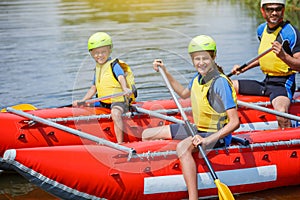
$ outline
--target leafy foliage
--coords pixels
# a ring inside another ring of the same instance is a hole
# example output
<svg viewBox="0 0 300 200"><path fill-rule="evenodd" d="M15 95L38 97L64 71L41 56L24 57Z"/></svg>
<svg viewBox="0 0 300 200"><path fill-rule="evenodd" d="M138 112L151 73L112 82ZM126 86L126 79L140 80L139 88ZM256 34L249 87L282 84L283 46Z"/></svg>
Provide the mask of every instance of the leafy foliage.
<svg viewBox="0 0 300 200"><path fill-rule="evenodd" d="M287 0L286 3L285 19L290 21L293 25L300 29L300 1L298 0ZM255 16L258 20L258 22L262 22L263 20L260 11L260 0L244 0L238 1L240 0L232 0L232 2L239 3L243 4L244 5L249 8L251 15Z"/></svg>

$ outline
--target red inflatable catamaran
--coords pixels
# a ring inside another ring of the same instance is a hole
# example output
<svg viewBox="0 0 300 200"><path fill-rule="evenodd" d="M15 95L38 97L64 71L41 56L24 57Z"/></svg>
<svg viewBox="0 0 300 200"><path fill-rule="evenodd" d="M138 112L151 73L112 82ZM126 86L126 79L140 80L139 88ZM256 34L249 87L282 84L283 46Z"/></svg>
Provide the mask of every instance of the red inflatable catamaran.
<svg viewBox="0 0 300 200"><path fill-rule="evenodd" d="M175 151L177 142L176 140L141 142L141 133L144 128L174 123L182 123L180 114L172 100L157 100L153 101L140 102L134 105L134 110L124 115L125 133L125 143L121 145L116 144L109 110L85 107L81 108L69 108L41 109L29 111L17 111L13 109L0 114L1 132L0 144L1 162L1 167L15 170L33 183L52 194L63 199L155 199L159 198L178 199L187 198L187 193L181 170L181 166ZM300 108L296 94L294 103L292 104L289 117L293 120L295 127L283 130L278 130L276 118L266 98L261 97L239 96L239 113L241 124L240 129L234 133L235 139L230 147L208 150L207 155L220 180L227 185L234 194L252 192L276 187L300 184L300 130L297 126L298 115ZM217 196L218 191L201 156L194 153L198 166L198 184L200 197L208 197ZM189 100L180 102L185 107L190 107Z"/></svg>

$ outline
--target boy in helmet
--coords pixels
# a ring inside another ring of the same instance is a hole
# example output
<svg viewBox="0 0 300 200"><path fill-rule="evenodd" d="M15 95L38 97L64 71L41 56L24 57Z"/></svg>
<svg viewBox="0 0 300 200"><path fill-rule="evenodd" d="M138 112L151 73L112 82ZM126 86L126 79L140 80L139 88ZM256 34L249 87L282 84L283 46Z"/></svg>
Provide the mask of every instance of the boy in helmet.
<svg viewBox="0 0 300 200"><path fill-rule="evenodd" d="M125 64L121 61L116 62L115 60L110 57L112 50L112 46L113 46L111 37L107 33L101 32L97 32L90 37L88 41L88 49L91 55L96 62L96 67L94 79L93 84L83 98L83 99L74 101L72 106L78 106L78 102L83 102L93 97L97 93L99 98L115 94L124 92L126 96L121 96L108 99L100 101L100 107L111 108L111 115L114 122L114 130L116 134L116 138L118 143L123 143L123 122L121 116L123 112L128 111L128 102L126 97L130 97L133 91L129 88L125 78L125 74L124 71L120 65L120 63Z"/></svg>
<svg viewBox="0 0 300 200"><path fill-rule="evenodd" d="M274 109L280 112L288 112L295 89L295 73L300 70L300 34L298 30L287 21L283 21L285 8L285 0L261 0L261 12L266 21L266 22L258 26L257 31L258 38L260 41L258 52L260 54L270 48L272 48L272 52L269 53L240 71L238 70L239 66L235 65L232 70L232 74L237 74L242 73L254 67L259 66L264 74L266 75L264 80L260 82L253 80L237 80L233 81L237 93L250 95L269 96ZM277 116L278 126L281 128L291 127L291 123L289 119Z"/></svg>
<svg viewBox="0 0 300 200"><path fill-rule="evenodd" d="M196 151L199 144L206 148L225 146L229 145L231 141L231 133L239 127L239 119L236 107L236 95L233 86L224 74L220 73L219 67L215 64L216 52L216 42L210 37L203 34L192 39L189 45L188 50L195 68L197 72L189 84L188 88L183 87L167 70L161 59L155 59L153 63L153 68L158 72L158 65L165 72L167 77L175 92L182 98L191 98L192 109L194 122L199 133L193 137L188 135L183 124L173 124L168 126L146 129L143 133L143 140L158 139L177 139L181 140L177 146L177 154L180 160L183 174L188 190L189 199L198 199L197 170L195 162L193 158L192 153Z"/></svg>

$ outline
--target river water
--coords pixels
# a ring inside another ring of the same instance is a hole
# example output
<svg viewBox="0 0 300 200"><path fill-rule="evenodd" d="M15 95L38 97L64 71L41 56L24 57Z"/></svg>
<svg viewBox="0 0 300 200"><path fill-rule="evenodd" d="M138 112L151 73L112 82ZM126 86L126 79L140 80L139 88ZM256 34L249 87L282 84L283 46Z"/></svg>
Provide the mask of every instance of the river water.
<svg viewBox="0 0 300 200"><path fill-rule="evenodd" d="M194 72L187 50L188 43L195 35L206 34L211 36L217 41L217 63L223 67L225 72L229 72L234 64L243 64L256 56L258 44L255 32L259 20L250 16L248 9L241 5L239 1L217 0L213 1L209 0L171 0L117 0L105 1L83 0L54 0L50 1L34 0L0 0L0 107L4 107L24 103L30 103L39 108L54 107L70 104L73 100L81 98L90 87L93 77L93 71L94 63L87 50L87 41L89 36L98 31L108 32L112 36L114 47L112 56L117 57L125 61L131 66L136 78L136 84L139 91L138 101L171 98L159 74L151 69L153 58L162 58L173 75L184 84L187 85ZM40 190L16 174L12 173L1 173L0 178L0 199L56 199ZM300 199L300 186L295 186L247 195L239 195L237 199ZM238 78L249 78L262 79L263 75L257 68L245 73Z"/></svg>

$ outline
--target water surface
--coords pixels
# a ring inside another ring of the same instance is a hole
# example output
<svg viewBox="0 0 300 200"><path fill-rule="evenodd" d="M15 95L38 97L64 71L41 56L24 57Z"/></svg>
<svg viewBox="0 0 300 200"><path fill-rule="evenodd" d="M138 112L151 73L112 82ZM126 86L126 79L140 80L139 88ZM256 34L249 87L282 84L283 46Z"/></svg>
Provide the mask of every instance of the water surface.
<svg viewBox="0 0 300 200"><path fill-rule="evenodd" d="M88 0L54 0L50 1L34 0L11 0L9 1L0 1L0 107L4 107L24 103L30 103L40 108L61 106L70 104L72 100L82 98L90 86L93 78L94 63L87 50L87 41L89 36L98 31L108 32L113 38L114 47L112 56L117 57L125 61L131 66L136 78L136 82L139 92L138 101L171 98L159 74L152 70L152 62L154 58L162 58L170 71L182 84L187 85L194 72L187 50L188 42L197 35L204 34L212 36L217 41L217 61L228 74L234 64L243 64L256 56L258 42L255 33L258 24L257 19L250 17L246 8L237 3L231 3L227 0L211 1L188 0L184 1L178 0L125 0L98 1ZM55 199L26 181L18 175L9 173L10 174L0 174L0 199ZM289 187L246 195L240 195L236 199L295 199L300 198L300 187ZM258 69L254 69L240 76L240 78L249 78L262 79L263 75Z"/></svg>

